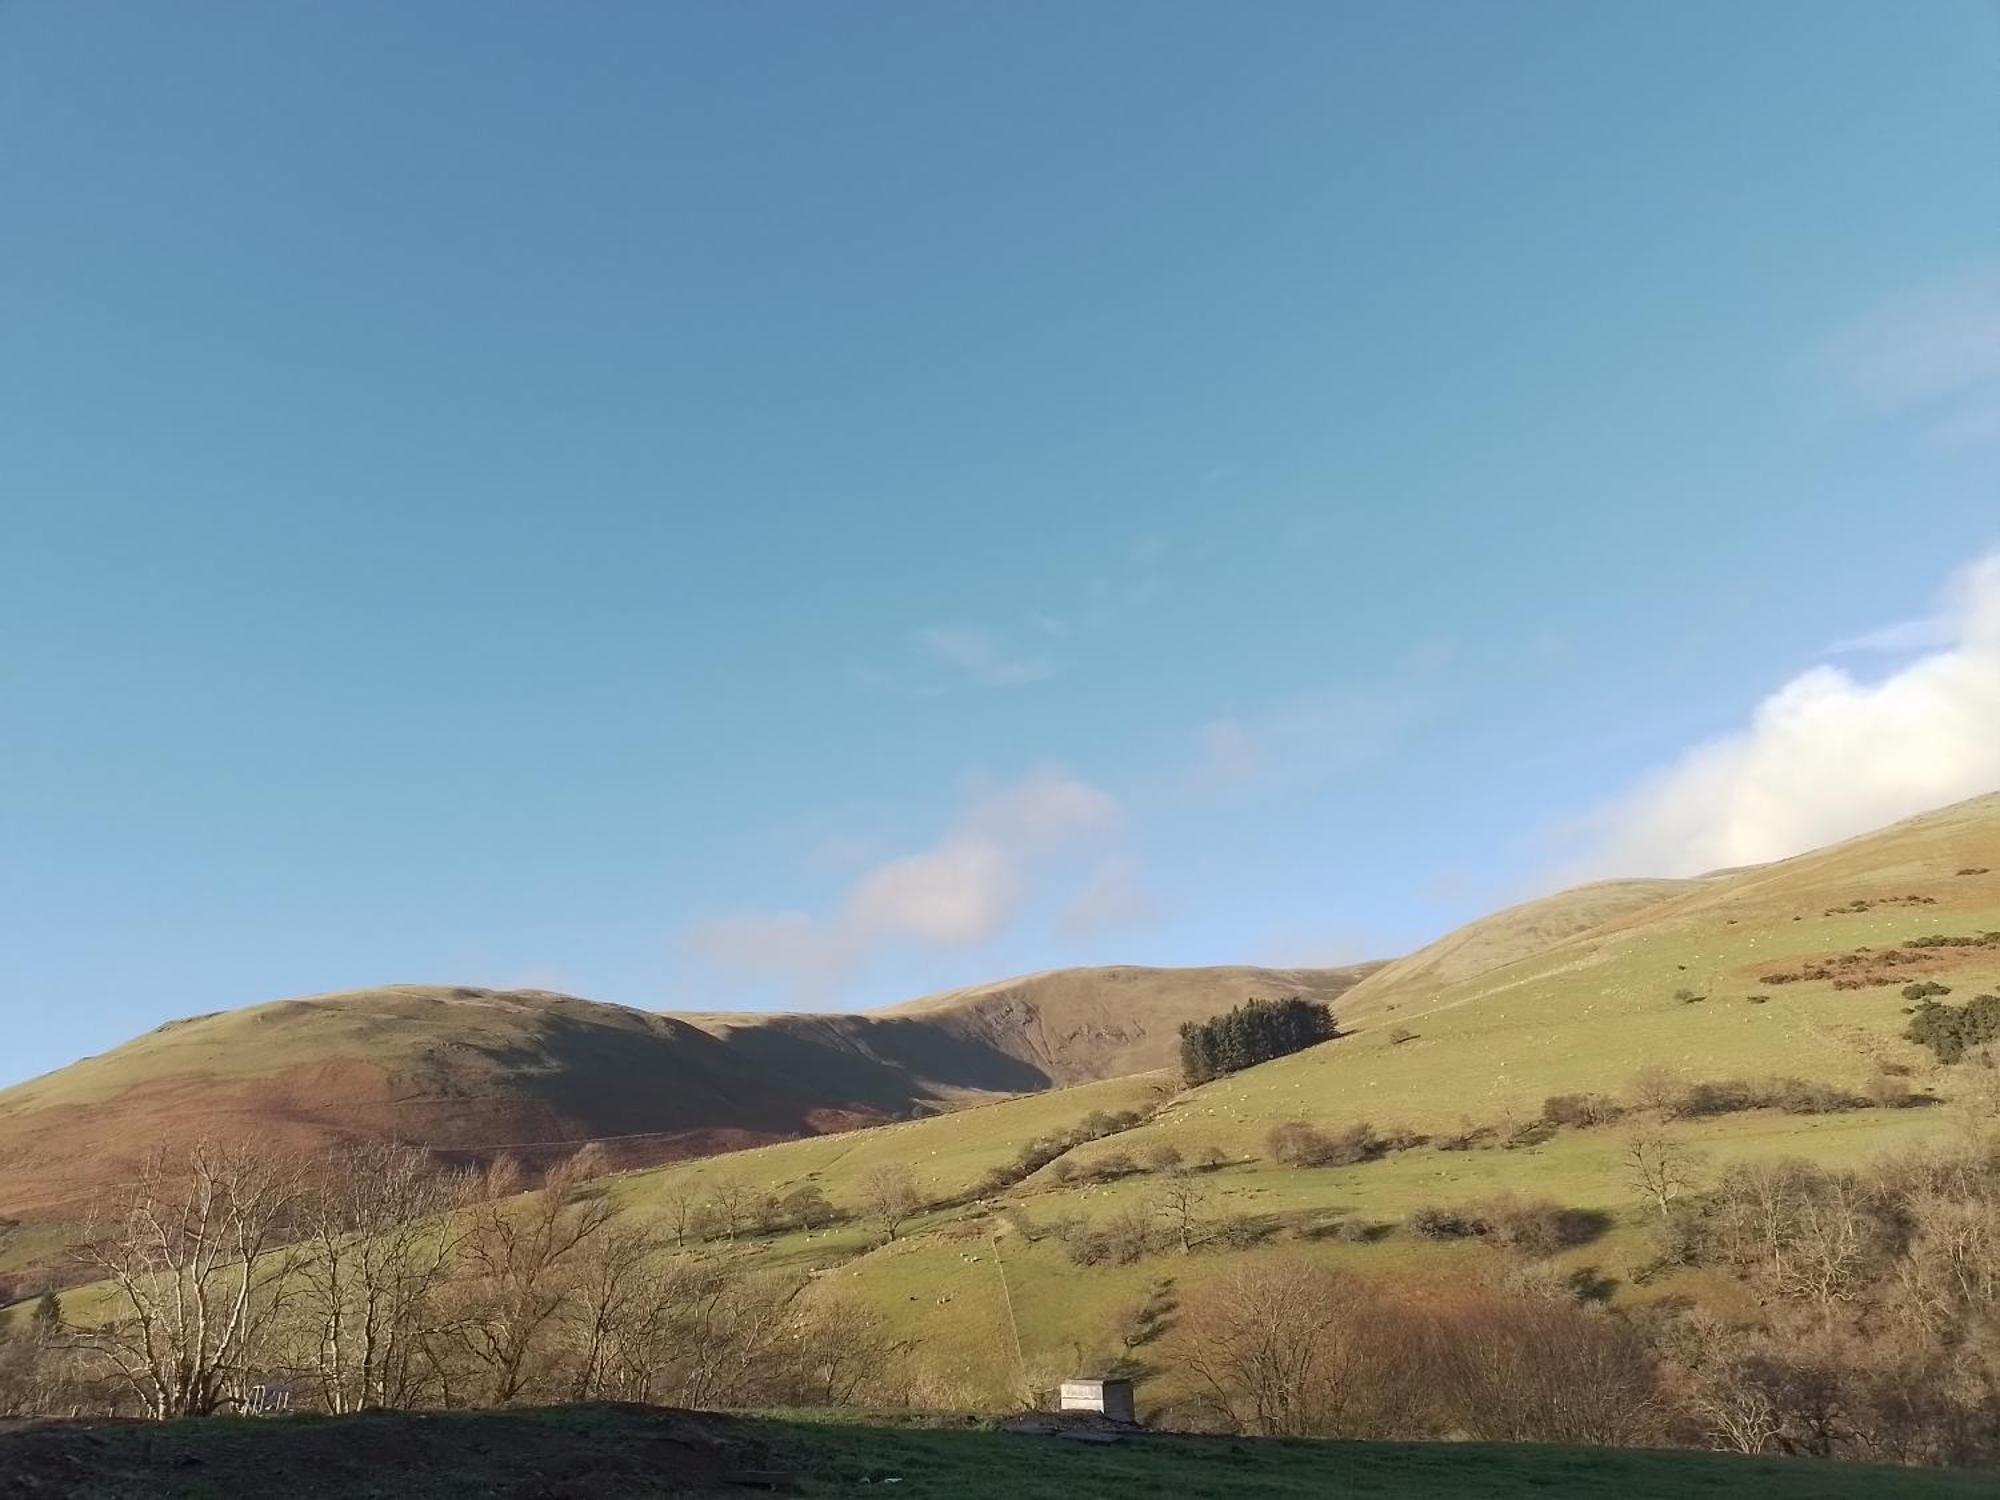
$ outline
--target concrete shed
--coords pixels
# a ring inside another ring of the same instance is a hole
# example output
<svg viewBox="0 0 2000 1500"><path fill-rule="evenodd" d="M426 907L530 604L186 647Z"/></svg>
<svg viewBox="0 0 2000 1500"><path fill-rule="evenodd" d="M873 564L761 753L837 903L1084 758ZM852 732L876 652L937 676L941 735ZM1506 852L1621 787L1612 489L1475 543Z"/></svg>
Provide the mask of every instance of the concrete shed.
<svg viewBox="0 0 2000 1500"><path fill-rule="evenodd" d="M1063 1412L1095 1412L1115 1421L1137 1423L1132 1382L1126 1379L1079 1378L1063 1381L1060 1390L1060 1405Z"/></svg>

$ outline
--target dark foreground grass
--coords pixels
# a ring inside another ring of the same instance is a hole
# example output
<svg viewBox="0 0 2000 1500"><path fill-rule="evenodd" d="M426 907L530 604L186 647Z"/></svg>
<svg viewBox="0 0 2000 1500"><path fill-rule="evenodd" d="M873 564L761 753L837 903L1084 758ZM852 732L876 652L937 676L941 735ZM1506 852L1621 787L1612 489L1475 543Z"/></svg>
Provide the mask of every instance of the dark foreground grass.
<svg viewBox="0 0 2000 1500"><path fill-rule="evenodd" d="M1377 1497L1381 1500L1513 1500L1518 1497L1636 1500L1755 1496L1762 1500L1921 1500L2000 1495L2000 1475L1907 1470L1824 1462L1697 1453L1506 1445L1145 1437L1101 1447L1051 1437L1021 1436L973 1427L914 1426L889 1418L814 1417L768 1418L763 1426L798 1478L798 1492L812 1496L899 1496L903 1500L1207 1500L1286 1500L1290 1497Z"/></svg>
<svg viewBox="0 0 2000 1500"><path fill-rule="evenodd" d="M241 1496L339 1500L580 1500L753 1493L772 1481L791 1494L929 1500L1163 1500L1350 1496L1405 1500L1565 1497L1647 1500L1754 1495L1763 1500L1938 1500L2000 1494L1997 1477L1704 1454L1475 1445L1272 1441L1153 1436L1105 1446L999 1432L978 1422L806 1413L729 1417L623 1405L491 1413L217 1420L160 1425L92 1422L25 1424L0 1431L0 1497L77 1500L221 1500Z"/></svg>

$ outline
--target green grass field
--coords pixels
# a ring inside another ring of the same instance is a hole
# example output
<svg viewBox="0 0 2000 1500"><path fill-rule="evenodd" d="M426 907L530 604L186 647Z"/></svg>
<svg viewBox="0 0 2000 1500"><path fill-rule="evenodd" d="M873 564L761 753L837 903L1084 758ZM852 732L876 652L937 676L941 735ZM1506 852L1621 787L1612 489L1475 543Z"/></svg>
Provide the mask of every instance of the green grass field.
<svg viewBox="0 0 2000 1500"><path fill-rule="evenodd" d="M1104 1446L1002 1432L970 1419L771 1413L748 1418L692 1416L638 1407L576 1407L459 1414L371 1414L342 1418L215 1419L177 1424L54 1424L0 1433L0 1496L64 1496L71 1500L212 1500L252 1494L283 1494L300 1500L470 1500L474 1497L642 1497L746 1493L778 1483L788 1493L817 1497L899 1496L911 1500L1156 1500L1176 1496L1244 1500L1351 1495L1380 1500L1503 1500L1556 1494L1572 1500L1670 1500L1755 1494L1773 1500L1947 1500L1992 1494L1992 1476L1708 1454L1520 1446L1144 1437Z"/></svg>

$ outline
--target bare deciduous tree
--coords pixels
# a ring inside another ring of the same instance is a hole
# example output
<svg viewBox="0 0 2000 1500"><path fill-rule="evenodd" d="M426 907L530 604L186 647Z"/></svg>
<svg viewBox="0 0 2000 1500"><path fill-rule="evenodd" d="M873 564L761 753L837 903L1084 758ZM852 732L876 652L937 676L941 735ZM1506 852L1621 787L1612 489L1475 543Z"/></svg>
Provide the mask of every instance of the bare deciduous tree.
<svg viewBox="0 0 2000 1500"><path fill-rule="evenodd" d="M297 1163L203 1140L181 1157L159 1152L93 1216L73 1256L111 1292L110 1316L69 1331L66 1342L85 1358L108 1369L155 1419L208 1415L233 1407L276 1356L276 1335L300 1255L285 1245L300 1206L304 1181Z"/></svg>
<svg viewBox="0 0 2000 1500"><path fill-rule="evenodd" d="M1659 1415L1657 1380L1649 1351L1635 1330L1619 1318L1570 1301L1508 1295L1482 1289L1466 1289L1432 1304L1434 1351L1426 1369L1442 1424L1480 1440L1614 1445L1644 1442L1656 1431Z"/></svg>
<svg viewBox="0 0 2000 1500"><path fill-rule="evenodd" d="M1704 1156L1661 1127L1638 1128L1628 1137L1622 1160L1624 1174L1630 1187L1654 1203L1663 1218L1669 1213L1675 1200L1698 1187Z"/></svg>
<svg viewBox="0 0 2000 1500"><path fill-rule="evenodd" d="M894 1240L902 1225L922 1209L922 1198L913 1173L906 1165L890 1163L873 1168L860 1181L860 1205L865 1216L881 1228L886 1239Z"/></svg>
<svg viewBox="0 0 2000 1500"><path fill-rule="evenodd" d="M1212 1197L1212 1187L1203 1178L1183 1168L1168 1173L1158 1184L1154 1200L1183 1255L1191 1253L1198 1238L1202 1216Z"/></svg>
<svg viewBox="0 0 2000 1500"><path fill-rule="evenodd" d="M1202 1389L1207 1408L1236 1428L1268 1437L1343 1432L1345 1409L1355 1393L1349 1379L1361 1356L1361 1340L1355 1337L1365 1289L1348 1277L1306 1262L1256 1263L1229 1270L1191 1295L1182 1308L1174 1345L1183 1367Z"/></svg>
<svg viewBox="0 0 2000 1500"><path fill-rule="evenodd" d="M469 1278L460 1288L454 1331L480 1377L481 1399L489 1405L510 1405L534 1389L554 1362L547 1347L575 1290L585 1247L604 1232L613 1215L608 1199L585 1192L568 1163L550 1170L540 1191L511 1199L488 1199L470 1211L461 1254Z"/></svg>
<svg viewBox="0 0 2000 1500"><path fill-rule="evenodd" d="M583 1245L574 1268L574 1292L566 1313L573 1349L572 1398L584 1401L600 1399L616 1381L634 1343L655 1333L665 1300L656 1266L664 1250L656 1236L645 1228L613 1222Z"/></svg>
<svg viewBox="0 0 2000 1500"><path fill-rule="evenodd" d="M707 1205L726 1238L733 1243L750 1218L756 1191L739 1178L725 1173L709 1183Z"/></svg>
<svg viewBox="0 0 2000 1500"><path fill-rule="evenodd" d="M676 1247L684 1246L689 1238L697 1233L704 1207L700 1184L690 1178L667 1181L654 1200L658 1204L663 1228L671 1236Z"/></svg>
<svg viewBox="0 0 2000 1500"><path fill-rule="evenodd" d="M425 1151L393 1143L366 1143L338 1151L322 1166L301 1205L302 1242L310 1252L298 1261L298 1306L313 1343L303 1362L315 1377L325 1409L340 1414L370 1406L401 1407L417 1404L426 1391L431 1338L439 1324L438 1298L451 1274L464 1227L447 1216L472 1196L468 1178L441 1173Z"/></svg>

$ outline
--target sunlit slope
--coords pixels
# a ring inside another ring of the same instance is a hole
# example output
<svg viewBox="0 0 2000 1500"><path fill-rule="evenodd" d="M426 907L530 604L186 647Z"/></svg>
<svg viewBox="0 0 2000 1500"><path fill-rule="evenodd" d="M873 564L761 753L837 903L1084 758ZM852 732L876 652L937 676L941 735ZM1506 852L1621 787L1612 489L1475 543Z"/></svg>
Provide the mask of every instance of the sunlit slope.
<svg viewBox="0 0 2000 1500"><path fill-rule="evenodd" d="M805 1185L819 1186L838 1212L853 1212L862 1202L862 1185L869 1173L884 1166L907 1167L927 1201L961 1199L990 1170L1014 1158L1022 1143L1068 1130L1093 1112L1144 1111L1171 1090L1171 1081L1157 1073L1104 1080L847 1133L785 1142L620 1175L615 1188L620 1200L646 1216L661 1214L668 1200L681 1195L703 1196L724 1178L756 1190L779 1193ZM860 1224L815 1236L815 1255L858 1252L871 1241L874 1231Z"/></svg>
<svg viewBox="0 0 2000 1500"><path fill-rule="evenodd" d="M1248 1149L1277 1121L1301 1117L1332 1124L1359 1119L1431 1129L1460 1122L1532 1118L1550 1093L1619 1090L1641 1067L1662 1066L1690 1079L1777 1073L1860 1086L1884 1064L1930 1072L1930 1055L1899 1037L1907 1021L1902 985L1920 978L1949 984L1960 998L2000 988L2000 948L1929 948L1880 958L1912 939L2000 930L2000 798L1988 795L1807 856L1699 882L1534 953L1454 981L1420 970L1398 985L1387 970L1356 990L1339 1012L1349 1036L1243 1073L1187 1095L1154 1130ZM1779 981L1820 961L1836 963L1825 977Z"/></svg>
<svg viewBox="0 0 2000 1500"><path fill-rule="evenodd" d="M1417 990L1464 982L1582 935L1653 908L1702 886L1699 880L1635 879L1597 882L1511 907L1464 925L1414 953L1381 965L1352 989L1342 1009L1347 1019L1367 1014L1379 1004Z"/></svg>

